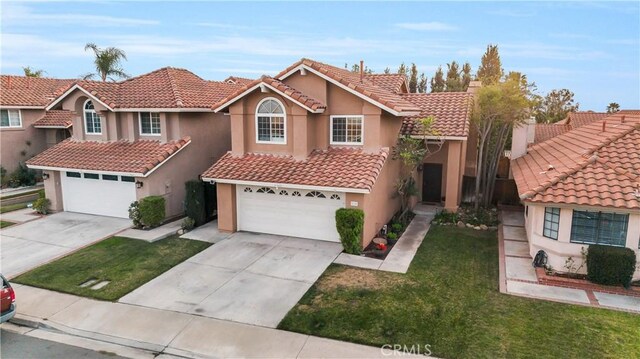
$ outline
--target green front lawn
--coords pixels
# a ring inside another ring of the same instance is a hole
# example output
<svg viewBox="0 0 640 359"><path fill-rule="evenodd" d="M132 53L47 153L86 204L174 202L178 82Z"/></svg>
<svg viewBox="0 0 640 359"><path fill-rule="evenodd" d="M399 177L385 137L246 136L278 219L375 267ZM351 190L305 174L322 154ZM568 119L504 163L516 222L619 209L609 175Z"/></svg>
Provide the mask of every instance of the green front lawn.
<svg viewBox="0 0 640 359"><path fill-rule="evenodd" d="M7 221L0 221L0 229L3 228L10 226L15 224L15 223Z"/></svg>
<svg viewBox="0 0 640 359"><path fill-rule="evenodd" d="M30 271L14 279L17 283L104 300L114 301L118 299L164 272L211 245L205 242L181 239L172 237L152 243L139 240L121 237L112 237L63 258ZM112 282L100 290L79 287L81 283L94 278L100 280L108 280Z"/></svg>
<svg viewBox="0 0 640 359"><path fill-rule="evenodd" d="M3 206L0 207L0 213L4 213L22 209L27 208L28 203L31 203L29 202L25 203L20 203Z"/></svg>
<svg viewBox="0 0 640 359"><path fill-rule="evenodd" d="M622 312L522 298L498 293L498 254L496 233L433 225L406 275L332 265L281 322L278 328L376 346L399 344L408 346L429 344L434 356L450 358L637 358L640 354L640 316Z"/></svg>

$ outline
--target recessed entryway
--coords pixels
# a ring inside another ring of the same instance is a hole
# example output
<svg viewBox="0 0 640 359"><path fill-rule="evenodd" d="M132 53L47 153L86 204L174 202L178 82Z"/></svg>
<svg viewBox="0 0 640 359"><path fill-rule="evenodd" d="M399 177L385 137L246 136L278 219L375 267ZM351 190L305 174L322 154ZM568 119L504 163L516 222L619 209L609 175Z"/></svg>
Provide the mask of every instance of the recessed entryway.
<svg viewBox="0 0 640 359"><path fill-rule="evenodd" d="M440 203L442 198L442 184L443 168L442 164L424 163L422 173L423 182L422 185L422 201L432 203Z"/></svg>

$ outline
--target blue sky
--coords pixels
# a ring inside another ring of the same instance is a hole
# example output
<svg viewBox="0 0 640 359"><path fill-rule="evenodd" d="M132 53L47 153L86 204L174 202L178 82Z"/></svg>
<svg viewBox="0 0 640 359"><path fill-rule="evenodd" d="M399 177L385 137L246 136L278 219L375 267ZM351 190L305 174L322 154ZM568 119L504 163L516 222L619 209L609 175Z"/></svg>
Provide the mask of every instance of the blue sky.
<svg viewBox="0 0 640 359"><path fill-rule="evenodd" d="M554 3L532 2L449 2L403 3L379 2L259 3L237 2L118 2L108 1L74 2L1 2L1 55L0 71L4 74L20 74L22 65L44 70L49 77L75 78L92 70L92 55L84 50L84 43L94 42L100 46L117 46L126 51L129 59L125 64L126 73L136 75L165 66L184 67L206 79L219 80L231 75L250 77L276 73L303 56L341 66L363 60L372 70L380 72L388 66L394 69L402 62L414 62L430 78L437 67L453 60L471 63L475 72L487 44L499 44L504 69L522 71L537 84L540 94L555 88L568 88L574 92L581 109L603 111L609 102L619 102L622 108L640 108L640 2L591 3L579 2Z"/></svg>

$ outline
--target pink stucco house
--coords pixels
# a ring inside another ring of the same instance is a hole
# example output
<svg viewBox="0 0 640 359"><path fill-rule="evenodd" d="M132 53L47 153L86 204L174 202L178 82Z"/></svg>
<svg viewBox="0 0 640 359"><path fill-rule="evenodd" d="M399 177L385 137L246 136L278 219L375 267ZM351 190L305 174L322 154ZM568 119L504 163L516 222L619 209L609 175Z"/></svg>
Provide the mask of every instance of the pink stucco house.
<svg viewBox="0 0 640 359"><path fill-rule="evenodd" d="M433 126L439 134L425 139L434 144L444 142L440 151L435 155L425 159L417 175L422 200L441 203L449 210L455 210L460 202L463 177L475 175L475 144L469 133L469 115L472 93L409 94L405 76L394 74L372 75L357 73L308 59L301 59L273 77L264 76L243 86L216 103L213 108L216 113L224 113L231 120L231 150L201 175L203 180L217 184L219 229L227 231L251 231L333 241L339 241L335 223L335 211L339 208L361 208L365 214L364 232L361 245L366 246L399 208L399 200L395 193L395 185L399 175L400 163L392 158L391 151L400 136L420 136L417 119L431 115L437 118Z"/></svg>

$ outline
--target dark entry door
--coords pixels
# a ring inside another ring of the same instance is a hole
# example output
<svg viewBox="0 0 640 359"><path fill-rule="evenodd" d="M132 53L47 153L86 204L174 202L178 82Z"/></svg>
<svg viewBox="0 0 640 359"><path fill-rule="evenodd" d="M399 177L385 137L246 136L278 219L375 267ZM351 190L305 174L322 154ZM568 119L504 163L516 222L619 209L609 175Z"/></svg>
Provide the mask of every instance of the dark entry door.
<svg viewBox="0 0 640 359"><path fill-rule="evenodd" d="M423 166L422 202L434 202L438 203L441 202L442 180L442 171L443 169L442 164L428 164L424 163Z"/></svg>

